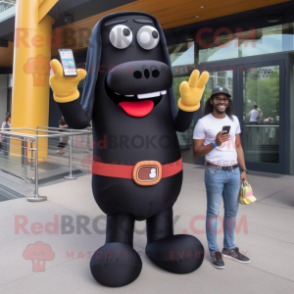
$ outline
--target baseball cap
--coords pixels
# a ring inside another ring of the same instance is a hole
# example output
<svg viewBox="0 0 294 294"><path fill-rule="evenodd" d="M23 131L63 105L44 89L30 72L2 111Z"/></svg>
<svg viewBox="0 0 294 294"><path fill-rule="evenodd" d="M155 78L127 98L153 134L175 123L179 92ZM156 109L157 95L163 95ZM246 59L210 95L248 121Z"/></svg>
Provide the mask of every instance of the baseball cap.
<svg viewBox="0 0 294 294"><path fill-rule="evenodd" d="M225 94L230 97L231 97L230 93L228 89L224 87L219 86L214 88L210 97L210 99L213 95L218 94Z"/></svg>

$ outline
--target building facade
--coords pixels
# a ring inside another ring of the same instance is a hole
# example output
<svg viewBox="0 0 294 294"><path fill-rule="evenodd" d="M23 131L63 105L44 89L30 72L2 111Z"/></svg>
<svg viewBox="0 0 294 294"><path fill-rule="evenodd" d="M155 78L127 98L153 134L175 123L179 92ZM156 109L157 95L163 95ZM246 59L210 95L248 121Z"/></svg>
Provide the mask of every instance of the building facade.
<svg viewBox="0 0 294 294"><path fill-rule="evenodd" d="M230 90L242 131L242 142L245 153L247 169L294 175L294 106L293 87L294 25L292 16L294 8L293 1L276 1L277 4L256 9L201 21L201 13L205 13L206 6L201 6L197 16L198 22L164 29L168 45L174 79L174 88L177 100L179 97L179 85L184 80L188 80L191 73L195 68L201 71L207 70L210 74L210 79L207 85L202 101L202 107L197 113L189 130L178 135L184 161L189 163L204 164L203 159L199 160L194 159L192 153L192 133L197 120L202 117L204 102L210 97L212 89L217 86L224 86ZM3 113L10 110L11 104L11 96L9 66L2 67L2 73L7 72L0 76L0 101L1 105L0 118L3 119ZM50 93L50 105L49 126L57 126L60 113ZM85 65L87 50L76 50L75 55L77 64L80 68ZM250 123L250 113L256 103L261 112L257 124ZM83 82L78 88L83 91ZM7 85L5 96L5 84Z"/></svg>

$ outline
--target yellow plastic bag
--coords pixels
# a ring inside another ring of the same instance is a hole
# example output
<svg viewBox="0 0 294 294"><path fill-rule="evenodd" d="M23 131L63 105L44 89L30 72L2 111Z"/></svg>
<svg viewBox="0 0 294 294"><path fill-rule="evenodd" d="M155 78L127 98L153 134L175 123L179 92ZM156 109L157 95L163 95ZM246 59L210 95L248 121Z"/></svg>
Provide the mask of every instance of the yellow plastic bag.
<svg viewBox="0 0 294 294"><path fill-rule="evenodd" d="M244 181L243 182L241 185L239 199L239 203L245 205L247 205L256 201L257 199L254 197L253 192L251 186L248 182Z"/></svg>

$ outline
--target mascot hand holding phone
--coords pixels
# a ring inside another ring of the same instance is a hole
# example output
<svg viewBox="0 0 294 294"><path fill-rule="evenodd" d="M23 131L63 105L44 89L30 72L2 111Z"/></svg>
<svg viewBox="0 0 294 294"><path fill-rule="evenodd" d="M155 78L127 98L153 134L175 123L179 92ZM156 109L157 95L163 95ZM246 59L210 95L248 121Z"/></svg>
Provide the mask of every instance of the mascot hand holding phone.
<svg viewBox="0 0 294 294"><path fill-rule="evenodd" d="M180 98L176 107L173 89L173 80L168 50L163 32L157 20L153 16L138 12L124 12L106 16L98 22L94 28L90 39L85 70L79 68L77 77L64 77L62 66L56 59L50 63L54 73L49 80L54 93L54 98L70 128L82 129L87 127L92 119L94 148L92 172L92 186L94 197L98 205L107 216L106 243L93 254L90 264L92 275L101 284L112 287L124 286L135 280L140 274L142 267L141 258L133 248L134 220L147 220L147 237L146 254L153 263L167 271L180 274L192 272L201 266L204 256L204 248L198 239L191 235L173 235L173 206L181 190L183 174L182 158L176 131L184 132L188 129L196 112L200 107L200 101L210 74L204 72L199 78L199 71L193 71L188 82L183 82L180 86ZM85 77L81 99L77 86Z"/></svg>

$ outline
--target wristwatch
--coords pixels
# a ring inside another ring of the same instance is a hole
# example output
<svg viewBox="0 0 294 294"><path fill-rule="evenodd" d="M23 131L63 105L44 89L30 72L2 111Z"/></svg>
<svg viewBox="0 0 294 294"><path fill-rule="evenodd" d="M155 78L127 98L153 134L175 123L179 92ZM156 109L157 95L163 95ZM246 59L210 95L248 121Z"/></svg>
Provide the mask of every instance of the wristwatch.
<svg viewBox="0 0 294 294"><path fill-rule="evenodd" d="M215 148L218 147L216 143L214 142L212 142L212 144Z"/></svg>
<svg viewBox="0 0 294 294"><path fill-rule="evenodd" d="M246 169L241 169L241 172L246 172L246 174L248 174L248 170Z"/></svg>

